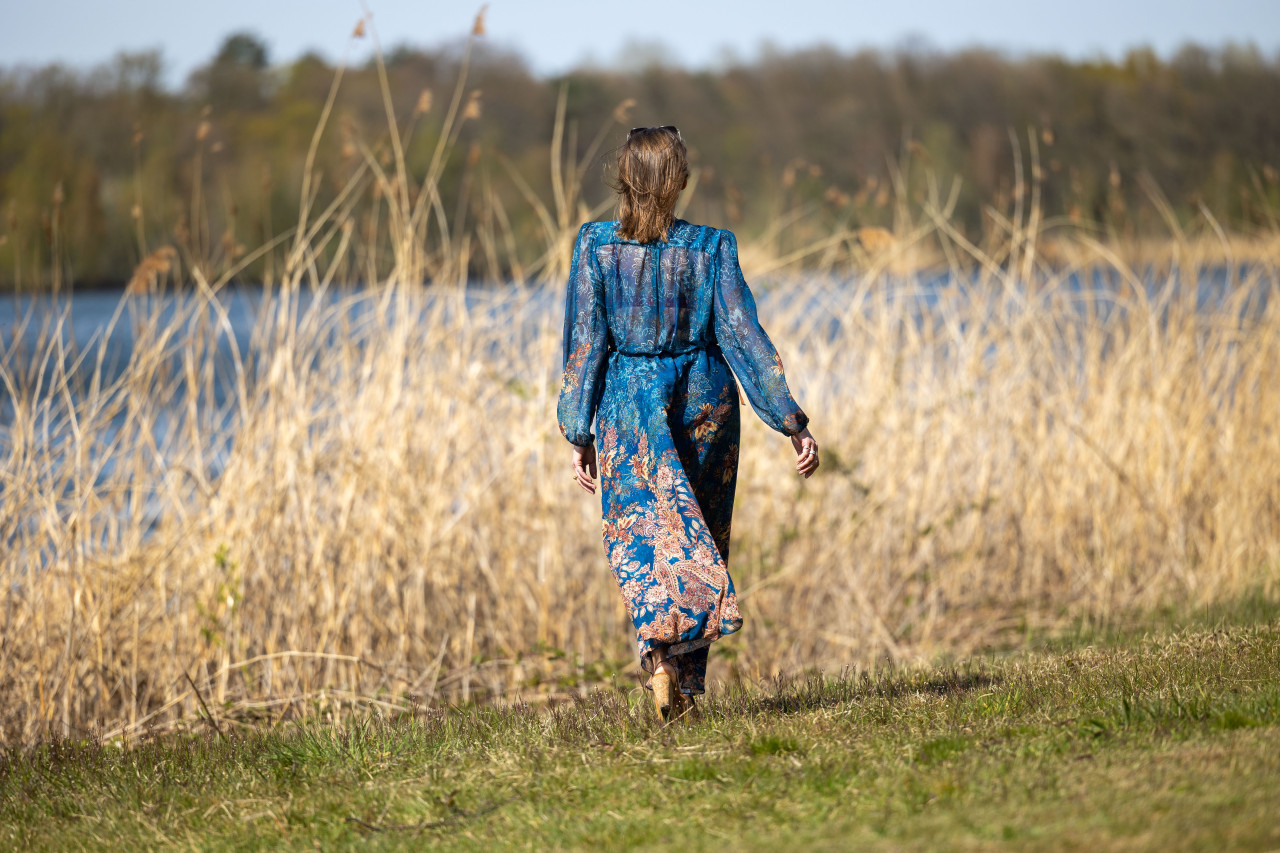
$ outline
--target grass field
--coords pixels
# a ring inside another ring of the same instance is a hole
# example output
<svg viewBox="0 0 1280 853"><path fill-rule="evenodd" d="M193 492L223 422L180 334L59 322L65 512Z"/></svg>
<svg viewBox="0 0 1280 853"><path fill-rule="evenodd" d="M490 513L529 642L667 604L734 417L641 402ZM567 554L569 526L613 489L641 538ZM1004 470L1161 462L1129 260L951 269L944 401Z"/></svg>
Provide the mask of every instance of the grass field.
<svg viewBox="0 0 1280 853"><path fill-rule="evenodd" d="M475 706L396 717L294 724L165 736L128 745L62 742L8 753L0 767L0 843L13 849L201 848L568 848L791 849L1269 850L1280 846L1280 604L1253 597L1193 614L1173 614L1106 635L1083 632L1030 643L1030 650L985 655L916 669L805 677L760 685L740 684L712 694L695 715L660 728L639 690L605 690L555 707Z"/></svg>

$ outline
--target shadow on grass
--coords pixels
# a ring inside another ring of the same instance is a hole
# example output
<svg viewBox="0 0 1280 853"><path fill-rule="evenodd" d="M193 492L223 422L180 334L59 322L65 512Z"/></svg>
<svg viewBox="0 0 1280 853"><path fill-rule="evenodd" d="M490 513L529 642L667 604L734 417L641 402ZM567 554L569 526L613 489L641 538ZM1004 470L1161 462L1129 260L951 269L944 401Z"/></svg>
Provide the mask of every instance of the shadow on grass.
<svg viewBox="0 0 1280 853"><path fill-rule="evenodd" d="M872 698L893 699L906 695L927 693L936 696L958 696L974 690L984 690L1000 683L1002 679L978 666L956 667L929 672L896 668L887 669L873 675L844 673L837 677L829 677L817 672L799 676L781 676L763 685L737 684L714 695L707 705L706 712L725 716L771 714L799 714L821 709L843 706Z"/></svg>

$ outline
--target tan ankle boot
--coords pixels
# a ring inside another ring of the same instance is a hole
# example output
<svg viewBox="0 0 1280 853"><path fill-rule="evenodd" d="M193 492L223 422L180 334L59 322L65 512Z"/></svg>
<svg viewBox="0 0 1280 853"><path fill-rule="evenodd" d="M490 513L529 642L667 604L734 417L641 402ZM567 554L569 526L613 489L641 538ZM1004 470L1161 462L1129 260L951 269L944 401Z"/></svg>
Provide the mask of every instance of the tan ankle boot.
<svg viewBox="0 0 1280 853"><path fill-rule="evenodd" d="M663 722L669 720L683 698L679 691L678 672L675 666L660 652L655 652L652 659L653 671L651 682L656 709Z"/></svg>

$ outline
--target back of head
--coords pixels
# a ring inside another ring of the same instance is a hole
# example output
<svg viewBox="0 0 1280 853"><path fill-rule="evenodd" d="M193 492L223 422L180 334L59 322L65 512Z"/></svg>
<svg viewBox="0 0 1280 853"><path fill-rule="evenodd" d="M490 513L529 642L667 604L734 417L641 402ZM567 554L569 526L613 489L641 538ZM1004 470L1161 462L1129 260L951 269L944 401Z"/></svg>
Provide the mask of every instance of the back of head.
<svg viewBox="0 0 1280 853"><path fill-rule="evenodd" d="M675 127L653 127L633 129L619 151L617 178L614 188L620 196L620 220L617 232L620 237L644 243L665 239L673 219L676 202L687 181L689 172L686 145Z"/></svg>

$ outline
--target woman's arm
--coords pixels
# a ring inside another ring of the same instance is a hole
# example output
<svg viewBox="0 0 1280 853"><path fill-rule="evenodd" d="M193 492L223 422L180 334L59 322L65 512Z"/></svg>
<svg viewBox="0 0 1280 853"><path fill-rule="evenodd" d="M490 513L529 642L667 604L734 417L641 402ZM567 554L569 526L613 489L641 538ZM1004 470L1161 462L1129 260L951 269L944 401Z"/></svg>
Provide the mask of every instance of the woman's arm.
<svg viewBox="0 0 1280 853"><path fill-rule="evenodd" d="M780 357L758 319L755 301L741 271L738 259L736 239L730 231L723 231L718 251L713 313L716 338L732 370L761 419L773 429L789 436L797 436L804 431L809 419L800 408L789 391Z"/></svg>
<svg viewBox="0 0 1280 853"><path fill-rule="evenodd" d="M602 278L599 274L591 246L591 222L580 228L574 251L566 294L563 346L563 381L557 408L559 428L568 441L578 447L592 447L594 440L591 428L603 383L603 373L608 340Z"/></svg>

